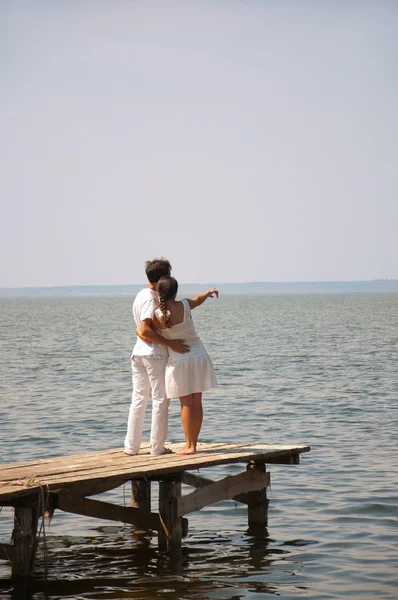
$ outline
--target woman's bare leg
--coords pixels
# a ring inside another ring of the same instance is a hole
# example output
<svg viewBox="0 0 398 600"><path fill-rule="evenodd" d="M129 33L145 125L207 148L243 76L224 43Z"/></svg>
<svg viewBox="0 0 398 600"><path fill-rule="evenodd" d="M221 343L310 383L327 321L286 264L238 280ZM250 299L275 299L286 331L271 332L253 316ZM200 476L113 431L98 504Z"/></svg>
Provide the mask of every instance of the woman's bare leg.
<svg viewBox="0 0 398 600"><path fill-rule="evenodd" d="M186 440L186 446L177 452L177 454L194 454L196 451L196 446L195 435L197 428L195 424L194 406L193 395L191 394L189 395L180 397L181 409L181 413L182 423Z"/></svg>
<svg viewBox="0 0 398 600"><path fill-rule="evenodd" d="M203 393L192 393L193 398L194 428L194 446L196 451L197 442L201 428L203 420L202 394Z"/></svg>

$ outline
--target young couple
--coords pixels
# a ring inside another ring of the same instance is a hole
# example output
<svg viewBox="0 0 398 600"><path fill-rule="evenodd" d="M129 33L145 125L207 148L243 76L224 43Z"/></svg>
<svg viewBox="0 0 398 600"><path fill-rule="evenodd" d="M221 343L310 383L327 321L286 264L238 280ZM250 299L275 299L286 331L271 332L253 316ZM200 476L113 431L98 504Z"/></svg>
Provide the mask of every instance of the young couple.
<svg viewBox="0 0 398 600"><path fill-rule="evenodd" d="M202 400L202 393L217 386L213 363L196 333L190 311L199 306L209 297L218 296L218 291L214 288L192 299L176 300L178 282L171 275L171 264L163 258L146 262L145 269L149 284L137 294L133 306L133 313L136 325L137 341L134 347L132 357L133 390L124 449L125 454L134 455L138 453L141 444L145 412L151 394L152 396L152 418L150 444L151 455L171 454L171 450L165 447L168 429L168 410L170 398L180 397L182 422L187 445L176 454L194 454L203 419Z"/></svg>

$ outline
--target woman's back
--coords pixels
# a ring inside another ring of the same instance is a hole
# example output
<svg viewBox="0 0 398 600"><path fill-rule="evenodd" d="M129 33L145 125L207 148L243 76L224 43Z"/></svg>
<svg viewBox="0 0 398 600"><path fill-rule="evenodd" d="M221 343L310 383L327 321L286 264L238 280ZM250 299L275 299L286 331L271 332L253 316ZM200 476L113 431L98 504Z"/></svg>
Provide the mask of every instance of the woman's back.
<svg viewBox="0 0 398 600"><path fill-rule="evenodd" d="M183 312L182 314L183 320L170 328L160 329L157 331L167 339L183 339L185 343L189 345L190 351L185 354L180 354L169 349L169 363L191 358L195 355L207 353L196 332L190 309L188 299L184 299L177 304L182 304ZM158 308L155 315L159 317L162 313ZM173 313L170 317L173 318Z"/></svg>

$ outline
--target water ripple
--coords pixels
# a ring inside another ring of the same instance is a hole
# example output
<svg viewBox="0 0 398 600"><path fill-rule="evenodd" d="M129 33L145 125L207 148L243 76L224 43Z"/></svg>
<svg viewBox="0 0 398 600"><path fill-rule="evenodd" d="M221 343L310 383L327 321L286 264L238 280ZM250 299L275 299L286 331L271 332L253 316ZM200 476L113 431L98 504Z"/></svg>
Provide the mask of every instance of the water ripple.
<svg viewBox="0 0 398 600"><path fill-rule="evenodd" d="M190 531L180 555L172 559L158 553L155 537L129 528L57 512L48 532L50 582L43 583L44 563L42 548L38 552L38 577L32 590L32 600L71 598L146 598L255 600L273 597L331 599L398 598L397 488L398 388L397 363L398 294L341 295L255 296L226 296L197 310L196 325L213 358L221 387L206 395L202 441L227 441L261 443L309 443L313 450L295 467L270 465L271 480L268 536L253 537L247 532L246 509L232 502L222 502L189 516ZM130 298L72 298L0 300L0 322L1 378L1 463L120 446L123 439L131 394L130 355L134 337ZM170 411L170 441L182 440L178 403L173 400ZM0 562L0 598L11 598L10 566ZM8 541L12 526L12 512L5 508L0 514L0 541ZM240 471L241 467L234 465L206 470L205 476L217 478ZM123 488L104 494L105 499L123 504ZM150 419L146 420L144 437L148 439Z"/></svg>

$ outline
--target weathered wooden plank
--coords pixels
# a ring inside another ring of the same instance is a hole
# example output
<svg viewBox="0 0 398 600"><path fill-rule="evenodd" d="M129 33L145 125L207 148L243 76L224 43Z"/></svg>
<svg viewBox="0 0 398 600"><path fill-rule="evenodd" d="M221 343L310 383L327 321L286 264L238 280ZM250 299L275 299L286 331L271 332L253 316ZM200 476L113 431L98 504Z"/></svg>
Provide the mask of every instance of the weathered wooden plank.
<svg viewBox="0 0 398 600"><path fill-rule="evenodd" d="M70 471L77 473L86 470L100 469L106 466L123 466L127 461L130 466L155 463L161 459L164 467L168 463L174 464L175 460L179 461L183 458L189 462L210 452L218 454L223 453L235 453L238 448L242 449L243 456L252 450L259 454L265 451L270 460L274 460L275 451L283 457L296 453L307 451L309 447L258 446L215 444L205 444L200 447L197 455L185 457L178 455L165 455L161 457L155 457L148 454L141 454L131 457L124 455L121 450L104 453L86 453L86 455L78 455L77 462L73 456L61 457L40 463L34 462L23 465L7 465L0 468L0 481L7 481L35 476L52 476L66 473ZM181 444L173 444L172 447L180 448Z"/></svg>
<svg viewBox="0 0 398 600"><path fill-rule="evenodd" d="M86 475L92 477L96 475L100 470L106 472L106 476L110 476L130 472L137 472L142 476L147 476L151 474L173 472L176 470L186 470L192 466L198 468L202 466L210 466L213 464L221 464L231 462L248 462L251 460L267 460L279 455L287 454L291 455L293 451L279 450L272 450L265 454L263 453L253 452L252 448L246 446L237 451L217 453L202 452L189 457L178 455L173 455L173 458L168 458L168 455L154 457L149 455L143 456L141 461L129 462L131 457L126 457L128 461L118 462L112 461L108 464L93 465L89 468L84 470L74 469L70 469L71 472L64 472L46 477L46 482L53 483L65 480L69 474L73 477L71 481L78 479L85 479ZM36 473L37 480L42 477L41 473ZM296 454L303 449L295 449Z"/></svg>
<svg viewBox="0 0 398 600"><path fill-rule="evenodd" d="M57 508L65 512L79 515L131 524L142 529L151 529L157 531L162 527L159 515L140 509L133 507L124 507L104 502L76 496L72 494L59 494L56 500ZM186 536L188 531L188 519L182 519L182 528L183 536Z"/></svg>
<svg viewBox="0 0 398 600"><path fill-rule="evenodd" d="M95 460L109 455L124 453L122 448L114 448L112 449L101 450L90 452L86 452L59 456L50 458L36 459L29 461L20 461L12 463L0 463L0 473L5 469L11 469L17 467L46 464L66 460L78 461L82 458L87 459L91 457ZM149 450L150 444L146 442L142 442L140 452L144 453Z"/></svg>
<svg viewBox="0 0 398 600"><path fill-rule="evenodd" d="M182 516L191 512L199 510L208 505L227 499L232 499L242 493L266 488L269 483L269 474L259 472L256 470L252 470L232 476L229 476L221 480L196 490L196 491L181 497L178 501L177 515Z"/></svg>
<svg viewBox="0 0 398 600"><path fill-rule="evenodd" d="M149 466L160 459L164 462L171 455L153 456L146 452L131 456L126 456L121 449L110 453L86 453L86 455L67 456L55 458L47 461L10 465L6 465L0 468L0 482L5 482L9 481L34 477L53 477L59 475L63 475L71 472L78 474L87 471L102 469L106 467L118 468L127 464L130 466L148 464ZM206 444L206 453L217 449L224 450L240 447L244 445ZM173 444L174 450L180 449L184 444Z"/></svg>
<svg viewBox="0 0 398 600"><path fill-rule="evenodd" d="M182 483L190 486L198 488L205 487L209 485L214 483L214 480L207 478L194 474L185 471L182 475Z"/></svg>
<svg viewBox="0 0 398 600"><path fill-rule="evenodd" d="M78 480L65 484L56 484L46 485L46 488L54 494L63 493L70 493L79 496L88 496L97 495L114 489L128 482L132 478L128 474L119 478L114 478ZM11 506L20 499L33 492L37 494L40 490L40 486L28 487L22 486L16 487L7 486L7 492L2 495L0 489L0 506Z"/></svg>
<svg viewBox="0 0 398 600"><path fill-rule="evenodd" d="M182 483L198 488L205 487L215 482L213 480L192 474L193 473L184 472L182 478ZM232 500L239 503L247 505L249 501L248 494L246 493L242 493L233 497Z"/></svg>
<svg viewBox="0 0 398 600"><path fill-rule="evenodd" d="M73 462L82 460L83 458L85 462L91 460L100 462L107 457L117 456L125 459L127 458L132 459L144 456L148 456L150 446L149 442L142 442L139 454L129 457L125 455L122 448L118 448L87 452L60 456L51 458L37 459L25 462L5 463L0 463L0 473L6 470L15 468L49 464L55 464L59 462ZM198 443L199 451L202 447L208 450L219 448L247 447L247 444L237 444L219 443ZM174 452L183 447L185 443L167 443L167 446Z"/></svg>
<svg viewBox="0 0 398 600"><path fill-rule="evenodd" d="M14 560L14 556L15 550L13 544L10 544L0 543L0 560L12 561Z"/></svg>
<svg viewBox="0 0 398 600"><path fill-rule="evenodd" d="M91 456L85 461L81 458L79 462L65 461L55 461L41 465L26 466L22 468L15 468L11 470L6 470L0 471L0 481L3 482L32 477L54 477L58 475L64 475L70 473L80 474L86 471L94 471L104 467L113 467L117 468L119 464L126 465L126 461L131 457L118 453L119 454L101 459L96 457L94 461ZM139 455L140 458L150 456L148 455Z"/></svg>
<svg viewBox="0 0 398 600"><path fill-rule="evenodd" d="M83 486L88 482L93 479L98 481L92 484L88 483L88 487L92 487L91 494L100 493L121 485L131 478L132 466L125 460L127 457L121 453L122 457L120 465L115 461L107 465L92 465L90 469L83 471L79 469L69 468L64 472L53 475L46 475L36 472L25 479L21 478L14 480L9 475L9 481L0 481L0 496L6 496L10 493L18 495L19 490L25 490L27 494L33 489L49 485L55 493L58 483L61 491L64 486L68 492L69 486L81 482ZM140 473L143 478L146 476L146 470L149 469L155 457L148 457L149 462L140 463ZM116 479L115 483L109 483L108 478L113 478L116 472ZM94 476L100 471L104 477L98 479ZM120 474L120 482L116 480ZM82 495L91 495L88 492Z"/></svg>
<svg viewBox="0 0 398 600"><path fill-rule="evenodd" d="M160 551L175 551L181 549L181 542L183 531L182 519L177 510L178 506L178 502L181 496L181 479L179 475L164 481L160 481L159 486L159 514L162 526L159 530L158 541Z"/></svg>
<svg viewBox="0 0 398 600"><path fill-rule="evenodd" d="M0 503L7 503L11 499L19 496L31 494L33 490L38 491L40 486L45 486L52 490L68 490L79 482L86 483L91 482L93 487L107 480L108 490L120 485L129 479L136 479L148 477L155 478L170 473L182 472L187 469L204 468L208 466L246 462L254 460L267 462L268 459L285 456L293 456L309 450L308 446L297 447L277 446L243 446L232 445L224 447L220 453L216 448L207 452L203 450L194 455L185 456L177 455L150 456L146 455L131 457L124 456L124 461L117 460L117 464L111 462L107 465L94 465L88 469L58 474L50 477L35 475L31 487L27 487L22 480L2 482L0 472Z"/></svg>
<svg viewBox="0 0 398 600"><path fill-rule="evenodd" d="M109 478L102 480L88 480L71 482L67 487L58 489L52 487L51 489L53 494L64 494L69 493L78 496L91 496L100 494L114 489L129 482L129 474L119 479ZM215 482L212 480L207 478L201 477L184 472L182 475L182 483L196 487L203 487ZM247 504L247 499L245 494L240 494L232 499L241 503ZM22 489L22 494L26 492L25 488ZM159 476L156 476L155 480L159 480ZM142 479L143 480L134 480L137 482L146 480ZM147 481L150 483L151 479ZM195 478L194 481L191 477Z"/></svg>
<svg viewBox="0 0 398 600"><path fill-rule="evenodd" d="M211 484L215 483L215 481L210 479L187 472L184 472L182 476L182 483L198 488L205 487ZM244 504L248 503L247 493L241 493L231 499L235 501Z"/></svg>
<svg viewBox="0 0 398 600"><path fill-rule="evenodd" d="M17 498L39 490L42 485L54 492L69 491L77 491L82 495L91 495L112 489L121 485L132 478L147 478L148 473L161 475L165 473L183 469L182 461L177 459L178 470L173 467L164 468L164 457L146 455L146 460L139 463L139 467L125 460L131 458L123 455L123 461L120 465L113 463L109 465L95 465L86 471L70 469L65 473L47 476L37 475L27 477L27 486L24 480L19 478L15 481L0 482L0 504L9 502L11 498Z"/></svg>
<svg viewBox="0 0 398 600"><path fill-rule="evenodd" d="M139 478L144 478L150 473L157 473L161 474L170 471L175 471L175 465L181 470L184 466L182 461L178 459L173 463L162 461L162 457L151 457L144 462L132 464L127 461L122 462L118 464L113 463L93 466L91 468L83 470L77 469L69 469L65 472L61 472L53 475L48 475L36 473L28 478L28 485L33 486L35 482L39 485L62 483L95 478L102 473L103 478L126 474L138 474ZM11 477L9 481L0 482L1 490L4 491L10 487L23 487L24 480L20 479L12 480Z"/></svg>
<svg viewBox="0 0 398 600"><path fill-rule="evenodd" d="M161 457L155 457L148 455L140 455L133 457L128 457L122 454L119 454L105 460L81 462L80 464L68 464L60 463L49 466L41 467L36 465L33 470L26 468L9 472L0 471L0 481L6 482L25 477L33 477L46 476L53 477L58 475L62 476L70 472L83 476L85 471L92 472L104 468L104 467L117 470L126 467L133 469L137 467L141 467L145 464L149 467L161 464L162 468L174 467L175 464L184 464L186 469L190 462L196 464L204 459L212 456L232 459L238 455L242 456L242 460L248 460L253 453L253 449L247 447L242 447L240 452L235 451L240 446L230 446L221 453L208 450L204 450L197 454L191 457L183 457L180 455L165 455ZM280 454L282 456L296 454L301 451L305 451L305 448L290 450L271 450L266 453L265 459L273 460L273 457ZM254 451L261 457L257 450Z"/></svg>
<svg viewBox="0 0 398 600"><path fill-rule="evenodd" d="M137 460L139 461L145 457L158 458L150 455L149 450L149 443L142 443L139 454L130 456L123 453L123 448L110 449L106 450L67 455L43 459L36 459L32 461L0 464L0 476L8 470L18 469L20 468L29 469L30 467L39 468L40 472L46 472L47 467L56 469L66 467L70 465L86 464L91 462L101 464L108 459L126 461L126 459L132 461ZM206 451L214 450L218 448L223 449L245 447L244 444L207 443L197 445L206 449ZM166 445L174 452L183 447L184 443L170 443ZM163 460L167 455L162 456Z"/></svg>
<svg viewBox="0 0 398 600"><path fill-rule="evenodd" d="M154 513L144 511L136 508L120 506L100 501L68 494L59 494L57 500L57 508L65 512L91 517L131 524L142 529L149 529L158 530L161 526L159 516Z"/></svg>
<svg viewBox="0 0 398 600"><path fill-rule="evenodd" d="M60 486L58 490L56 485L54 486L53 493L70 493L77 496L94 496L114 489L129 482L130 478L126 475L119 478L106 478L102 480L95 479L93 480L80 480L70 483L66 486Z"/></svg>

